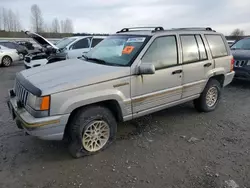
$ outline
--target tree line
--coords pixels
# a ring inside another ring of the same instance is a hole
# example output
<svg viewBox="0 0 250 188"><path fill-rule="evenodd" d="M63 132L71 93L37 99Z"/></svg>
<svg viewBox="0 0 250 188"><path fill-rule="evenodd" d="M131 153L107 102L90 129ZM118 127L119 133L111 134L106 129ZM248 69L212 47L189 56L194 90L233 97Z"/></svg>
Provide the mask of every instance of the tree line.
<svg viewBox="0 0 250 188"><path fill-rule="evenodd" d="M45 33L43 32L54 33L73 33L74 29L73 23L71 19L68 18L64 20L59 20L59 19L55 17L50 24L49 22L48 22L44 20L42 12L40 8L37 4L35 4L31 6L31 27L32 31L39 33ZM23 30L22 24L19 18L19 14L18 12L14 12L10 9L7 9L3 7L0 7L0 30L2 30L12 32L19 32Z"/></svg>
<svg viewBox="0 0 250 188"><path fill-rule="evenodd" d="M238 28L236 29L235 29L231 32L230 36L227 37L228 39L233 40L239 40L245 37L245 34L244 30L242 30Z"/></svg>

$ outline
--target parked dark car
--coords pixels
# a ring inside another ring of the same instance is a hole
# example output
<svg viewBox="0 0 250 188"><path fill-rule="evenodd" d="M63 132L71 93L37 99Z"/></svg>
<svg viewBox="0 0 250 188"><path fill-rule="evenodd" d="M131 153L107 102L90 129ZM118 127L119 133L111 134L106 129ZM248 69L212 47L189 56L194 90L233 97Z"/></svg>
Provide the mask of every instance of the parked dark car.
<svg viewBox="0 0 250 188"><path fill-rule="evenodd" d="M238 41L231 46L232 53L234 57L234 61L235 79L239 79L248 80L250 81L250 38L245 38Z"/></svg>
<svg viewBox="0 0 250 188"><path fill-rule="evenodd" d="M29 54L28 53L28 49L24 46L18 44L18 43L10 41L0 41L0 45L4 46L11 49L15 49L17 50L20 57L20 59L24 59L25 55Z"/></svg>

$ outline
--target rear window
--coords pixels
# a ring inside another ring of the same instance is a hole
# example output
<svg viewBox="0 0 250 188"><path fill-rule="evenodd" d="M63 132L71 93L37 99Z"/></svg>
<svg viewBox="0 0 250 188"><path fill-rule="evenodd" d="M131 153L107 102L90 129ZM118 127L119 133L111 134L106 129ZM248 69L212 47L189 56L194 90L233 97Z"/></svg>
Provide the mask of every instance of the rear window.
<svg viewBox="0 0 250 188"><path fill-rule="evenodd" d="M224 42L221 36L222 35L205 35L211 51L213 58L221 57L229 55L228 54L228 53Z"/></svg>

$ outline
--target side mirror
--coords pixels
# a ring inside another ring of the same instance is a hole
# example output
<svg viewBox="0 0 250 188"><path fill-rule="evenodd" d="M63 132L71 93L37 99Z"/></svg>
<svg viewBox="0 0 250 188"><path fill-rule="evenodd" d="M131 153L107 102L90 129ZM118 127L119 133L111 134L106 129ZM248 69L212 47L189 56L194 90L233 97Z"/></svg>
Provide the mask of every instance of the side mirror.
<svg viewBox="0 0 250 188"><path fill-rule="evenodd" d="M150 64L145 63L144 65L144 63L140 65L139 68L139 74L143 75L148 74L155 74L155 66L154 65L149 63Z"/></svg>

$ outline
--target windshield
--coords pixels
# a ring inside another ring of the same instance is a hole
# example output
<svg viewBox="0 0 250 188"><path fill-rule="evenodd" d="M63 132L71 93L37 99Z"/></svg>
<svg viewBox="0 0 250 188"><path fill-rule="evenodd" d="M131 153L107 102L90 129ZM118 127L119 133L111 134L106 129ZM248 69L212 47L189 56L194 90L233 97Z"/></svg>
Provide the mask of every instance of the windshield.
<svg viewBox="0 0 250 188"><path fill-rule="evenodd" d="M240 40L233 45L232 45L231 49L239 49L246 50L250 50L250 38L246 38L248 39L244 39Z"/></svg>
<svg viewBox="0 0 250 188"><path fill-rule="evenodd" d="M59 49L63 49L64 48L69 44L76 40L76 38L72 38L68 37L70 38L65 38L57 42L56 45Z"/></svg>
<svg viewBox="0 0 250 188"><path fill-rule="evenodd" d="M149 37L147 36L142 36L128 35L124 36L120 35L114 35L116 36L111 36L105 39L101 42L92 50L86 54L87 58L87 59L91 60L92 59L96 59L100 61L98 62L106 62L106 64L117 66L129 66L132 59L135 58L142 49L146 42L148 41Z"/></svg>

